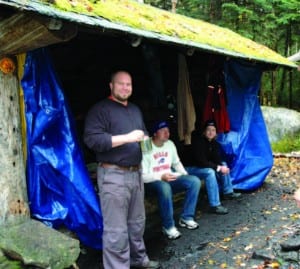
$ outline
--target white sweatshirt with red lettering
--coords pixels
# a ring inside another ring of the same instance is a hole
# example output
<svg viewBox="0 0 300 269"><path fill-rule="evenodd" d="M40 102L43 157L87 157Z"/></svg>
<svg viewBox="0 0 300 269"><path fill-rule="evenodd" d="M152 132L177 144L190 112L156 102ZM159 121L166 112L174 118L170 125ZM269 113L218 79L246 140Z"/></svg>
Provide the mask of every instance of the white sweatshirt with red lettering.
<svg viewBox="0 0 300 269"><path fill-rule="evenodd" d="M152 150L146 153L143 153L142 166L142 178L145 183L154 182L152 181L161 180L161 176L166 173L172 173L177 172L178 176L182 175L186 175L188 174L181 162L179 158L175 144L171 140L167 140L161 147L156 146L151 140L152 146Z"/></svg>

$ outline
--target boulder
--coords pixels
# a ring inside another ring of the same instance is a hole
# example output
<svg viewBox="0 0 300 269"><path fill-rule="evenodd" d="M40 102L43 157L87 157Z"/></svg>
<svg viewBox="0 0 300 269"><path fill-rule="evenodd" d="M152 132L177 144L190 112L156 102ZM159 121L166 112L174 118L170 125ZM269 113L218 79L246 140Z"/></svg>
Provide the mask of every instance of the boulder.
<svg viewBox="0 0 300 269"><path fill-rule="evenodd" d="M0 247L3 253L12 259L21 261L25 265L35 266L41 268L61 269L68 268L73 265L74 265L80 254L80 245L78 240L68 236L52 228L51 228L40 222L32 219L27 219L21 222L14 222L0 226Z"/></svg>
<svg viewBox="0 0 300 269"><path fill-rule="evenodd" d="M280 107L275 107L261 106L263 115L266 125L270 142L272 143L280 140L286 135L290 135L299 131L300 129L300 113L294 110L289 109Z"/></svg>

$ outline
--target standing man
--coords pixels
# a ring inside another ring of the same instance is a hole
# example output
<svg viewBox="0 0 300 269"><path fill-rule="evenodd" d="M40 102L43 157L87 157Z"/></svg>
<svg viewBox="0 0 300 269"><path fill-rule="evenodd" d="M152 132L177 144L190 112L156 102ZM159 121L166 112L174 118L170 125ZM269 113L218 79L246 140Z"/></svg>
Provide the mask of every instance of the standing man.
<svg viewBox="0 0 300 269"><path fill-rule="evenodd" d="M182 227L192 230L197 229L199 225L194 219L200 189L201 185L201 181L196 176L188 175L187 171L184 168L178 156L176 148L173 142L169 140L170 134L168 125L166 121L160 121L153 127L152 148L150 151L144 153L143 156L142 166L143 172L142 176L145 183L145 188L147 193L156 195L157 197L160 216L162 220L162 232L170 239L175 239L180 238L181 234L176 227L173 217L173 193L185 192L185 197L182 212L178 224Z"/></svg>
<svg viewBox="0 0 300 269"><path fill-rule="evenodd" d="M217 214L228 214L228 209L222 206L220 200L220 191L223 195L223 199L241 199L241 193L234 192L230 175L230 170L222 159L221 156L221 147L217 140L217 132L215 120L206 120L203 132L199 131L198 129L192 133L192 144L193 156L191 166L184 168L191 174L205 180L205 184L207 191L211 212Z"/></svg>
<svg viewBox="0 0 300 269"><path fill-rule="evenodd" d="M100 202L103 218L103 263L105 269L129 269L130 267L139 268L160 268L159 263L154 261L150 261L147 255L143 238L145 226L144 189L141 177L140 164L142 159L142 155L139 143L146 135L146 131L141 112L137 106L129 102L128 99L132 93L132 80L130 74L125 71L118 71L112 74L110 83L111 95L106 99L101 101L92 107L87 115L85 124L84 141L88 147L95 152L97 161L99 164L97 171L97 181L99 189Z"/></svg>

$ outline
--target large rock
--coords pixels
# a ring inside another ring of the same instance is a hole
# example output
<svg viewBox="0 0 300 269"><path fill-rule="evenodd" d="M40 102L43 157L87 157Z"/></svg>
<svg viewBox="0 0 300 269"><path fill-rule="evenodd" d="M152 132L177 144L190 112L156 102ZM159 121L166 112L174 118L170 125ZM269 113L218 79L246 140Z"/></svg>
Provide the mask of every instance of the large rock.
<svg viewBox="0 0 300 269"><path fill-rule="evenodd" d="M286 134L292 134L300 130L300 113L294 110L289 109L280 107L277 108L273 107L261 106L263 115L266 125L269 137L270 143L276 142L283 138Z"/></svg>
<svg viewBox="0 0 300 269"><path fill-rule="evenodd" d="M40 268L62 269L69 267L75 263L80 253L80 248L79 241L49 227L38 221L32 219L28 219L21 222L14 222L13 224L0 226L0 248L4 253L13 259L22 261L26 265L36 266Z"/></svg>
<svg viewBox="0 0 300 269"><path fill-rule="evenodd" d="M11 260L6 257L3 253L4 252L0 251L0 268L3 269L21 269L25 268L23 267L21 262L19 261Z"/></svg>

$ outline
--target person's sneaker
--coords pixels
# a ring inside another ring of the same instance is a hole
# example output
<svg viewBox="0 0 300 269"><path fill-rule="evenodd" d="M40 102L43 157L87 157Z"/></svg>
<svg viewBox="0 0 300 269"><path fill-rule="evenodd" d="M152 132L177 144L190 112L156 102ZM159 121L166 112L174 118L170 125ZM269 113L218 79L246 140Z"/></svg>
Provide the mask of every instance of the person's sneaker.
<svg viewBox="0 0 300 269"><path fill-rule="evenodd" d="M224 207L221 205L215 207L211 207L210 211L213 213L222 215L227 214L228 214L228 209Z"/></svg>
<svg viewBox="0 0 300 269"><path fill-rule="evenodd" d="M143 265L137 266L131 266L131 268L140 269L159 269L160 267L160 266L159 262L151 260L149 260L149 262Z"/></svg>
<svg viewBox="0 0 300 269"><path fill-rule="evenodd" d="M241 198L241 193L233 192L232 193L224 194L223 197L224 200L237 200Z"/></svg>
<svg viewBox="0 0 300 269"><path fill-rule="evenodd" d="M179 226L192 230L197 229L199 226L199 224L193 220L185 220L181 218L179 220Z"/></svg>
<svg viewBox="0 0 300 269"><path fill-rule="evenodd" d="M180 237L181 235L181 234L176 227L172 227L168 229L167 229L163 227L162 230L165 235L170 239L176 239Z"/></svg>

